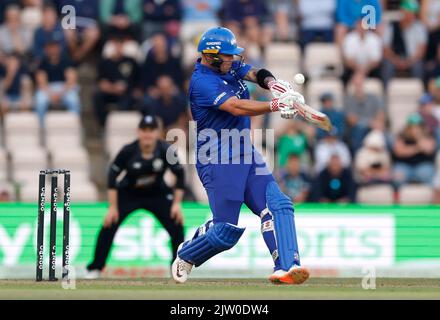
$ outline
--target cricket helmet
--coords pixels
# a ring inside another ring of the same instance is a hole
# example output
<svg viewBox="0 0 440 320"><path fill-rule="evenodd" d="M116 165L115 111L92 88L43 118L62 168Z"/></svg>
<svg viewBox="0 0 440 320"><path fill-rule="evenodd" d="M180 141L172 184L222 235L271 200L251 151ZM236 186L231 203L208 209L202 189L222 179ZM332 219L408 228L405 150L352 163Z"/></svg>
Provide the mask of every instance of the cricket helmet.
<svg viewBox="0 0 440 320"><path fill-rule="evenodd" d="M215 27L209 29L203 33L200 39L198 46L198 52L212 54L224 54L237 55L241 54L245 50L242 48L237 46L236 38L232 31L226 28L222 27Z"/></svg>

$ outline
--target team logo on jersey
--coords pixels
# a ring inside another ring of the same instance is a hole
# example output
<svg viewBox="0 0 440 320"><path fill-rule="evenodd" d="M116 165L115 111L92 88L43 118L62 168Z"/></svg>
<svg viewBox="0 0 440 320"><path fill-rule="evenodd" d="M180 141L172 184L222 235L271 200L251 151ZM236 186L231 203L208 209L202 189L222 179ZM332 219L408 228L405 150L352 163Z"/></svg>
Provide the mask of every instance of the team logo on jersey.
<svg viewBox="0 0 440 320"><path fill-rule="evenodd" d="M136 169L140 169L142 165L140 162L134 162L133 164L133 168Z"/></svg>
<svg viewBox="0 0 440 320"><path fill-rule="evenodd" d="M131 64L129 63L124 63L120 65L119 68L120 73L125 77L129 77L131 74L133 70L133 68Z"/></svg>
<svg viewBox="0 0 440 320"><path fill-rule="evenodd" d="M155 159L152 164L153 168L155 171L159 171L162 170L163 166L163 162L162 159Z"/></svg>

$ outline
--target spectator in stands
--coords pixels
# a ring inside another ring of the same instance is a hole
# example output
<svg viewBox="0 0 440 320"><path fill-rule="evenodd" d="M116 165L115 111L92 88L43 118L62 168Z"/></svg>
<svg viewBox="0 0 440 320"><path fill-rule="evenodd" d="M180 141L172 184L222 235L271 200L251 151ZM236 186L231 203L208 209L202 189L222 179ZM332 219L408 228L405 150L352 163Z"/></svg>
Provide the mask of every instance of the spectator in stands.
<svg viewBox="0 0 440 320"><path fill-rule="evenodd" d="M439 77L431 79L428 84L429 92L432 96L436 105L436 107L434 113L435 113L437 118L440 120L440 75Z"/></svg>
<svg viewBox="0 0 440 320"><path fill-rule="evenodd" d="M360 185L368 185L384 183L389 183L392 181L391 162L391 156L386 147L386 143L384 133L378 130L373 130L364 138L363 147L356 153L354 165L356 182Z"/></svg>
<svg viewBox="0 0 440 320"><path fill-rule="evenodd" d="M355 29L347 34L343 41L342 52L345 70L343 77L344 84L348 82L354 74L360 73L364 77L380 77L380 68L379 68L382 58L382 40L377 33L367 30L362 27L362 21L361 19L356 22Z"/></svg>
<svg viewBox="0 0 440 320"><path fill-rule="evenodd" d="M183 18L181 32L181 37L182 41L186 42L198 37L205 31L208 29L219 25L218 12L221 8L222 0L181 0L183 11Z"/></svg>
<svg viewBox="0 0 440 320"><path fill-rule="evenodd" d="M412 182L430 184L435 173L434 164L436 145L434 138L429 133L423 121L423 118L417 113L409 115L405 128L397 137L392 148L394 161L394 181L397 191L404 183Z"/></svg>
<svg viewBox="0 0 440 320"><path fill-rule="evenodd" d="M168 36L177 37L179 32L182 13L182 9L179 0L165 0L161 1L151 0L143 0L143 10L144 14L143 31L143 39L147 39L159 32L163 33L167 33Z"/></svg>
<svg viewBox="0 0 440 320"><path fill-rule="evenodd" d="M99 0L99 11L100 21L103 25L103 42L105 42L109 39L111 35L118 35L132 38L140 41L140 25L142 21L142 0L132 0L128 1L124 0Z"/></svg>
<svg viewBox="0 0 440 320"><path fill-rule="evenodd" d="M435 137L438 146L440 146L440 121L434 113L435 104L434 103L434 98L429 93L425 93L419 100L419 112L428 131L431 135Z"/></svg>
<svg viewBox="0 0 440 320"><path fill-rule="evenodd" d="M12 5L18 5L18 1L16 0L2 0L0 3L0 24L3 24L5 21L5 14L7 10L8 7Z"/></svg>
<svg viewBox="0 0 440 320"><path fill-rule="evenodd" d="M78 61L82 60L93 50L99 39L100 33L98 22L98 0L89 0L85 1L79 0L57 0L58 8L59 12L62 12L62 8L66 6L73 6L75 9L75 29L66 29L65 31L67 43L73 60Z"/></svg>
<svg viewBox="0 0 440 320"><path fill-rule="evenodd" d="M135 60L123 55L123 49L124 41L121 36L114 36L111 41L114 46L114 50L109 58L104 58L100 63L98 69L98 89L94 98L95 110L98 121L102 128L105 126L105 122L109 111L110 104L116 105L117 110L129 110L133 109L135 102L134 91L138 77L138 66Z"/></svg>
<svg viewBox="0 0 440 320"><path fill-rule="evenodd" d="M279 179L279 183L281 188L283 192L289 196L295 203L307 201L310 191L310 177L306 173L301 170L300 160L297 154L293 153L289 153L286 165L281 171Z"/></svg>
<svg viewBox="0 0 440 320"><path fill-rule="evenodd" d="M298 0L298 10L300 21L300 32L299 41L303 50L307 44L313 41L328 42L333 42L334 36L334 26L335 24L334 17L336 6L336 0L320 0L316 1L302 0Z"/></svg>
<svg viewBox="0 0 440 320"><path fill-rule="evenodd" d="M331 154L327 165L319 174L315 180L313 186L314 197L316 201L327 203L351 203L356 201L356 186L351 172L349 168L344 167L343 161L337 153Z"/></svg>
<svg viewBox="0 0 440 320"><path fill-rule="evenodd" d="M14 110L19 110L23 111L31 109L32 99L32 85L30 77L26 68L23 64L20 55L17 53L10 53L5 59L5 63L0 65L0 97L2 97L0 101L0 117L11 109Z"/></svg>
<svg viewBox="0 0 440 320"><path fill-rule="evenodd" d="M424 72L423 59L425 55L427 46L427 32L425 26L418 20L416 15L419 10L419 6L417 0L403 0L400 6L402 17L400 20L392 23L385 28L384 41L384 60L382 68L382 75L385 86L387 85L390 79L394 77L396 71L410 73L411 77L423 78Z"/></svg>
<svg viewBox="0 0 440 320"><path fill-rule="evenodd" d="M351 80L354 90L354 94L348 94L345 98L344 104L347 115L347 129L346 133L347 139L350 149L354 154L362 145L362 141L370 129L385 130L386 116L384 103L376 95L366 92L364 86L364 78L362 74L357 74Z"/></svg>
<svg viewBox="0 0 440 320"><path fill-rule="evenodd" d="M285 132L281 135L277 142L278 160L278 164L281 169L287 164L288 156L293 153L297 155L300 159L301 163L305 163L309 162L309 158L307 154L308 142L307 136L303 131L301 127L302 123L296 120L289 123L287 127Z"/></svg>
<svg viewBox="0 0 440 320"><path fill-rule="evenodd" d="M425 83L428 84L431 80L440 76L440 41L437 46L437 49L435 59L427 62L426 66Z"/></svg>
<svg viewBox="0 0 440 320"><path fill-rule="evenodd" d="M156 86L157 90L153 93L159 95L146 96L144 102L143 114L150 114L159 117L162 121L162 125L165 131L171 128L181 127L185 127L187 124L185 120L187 120L186 115L187 105L185 96L174 83L171 77L163 75L158 78Z"/></svg>
<svg viewBox="0 0 440 320"><path fill-rule="evenodd" d="M47 110L51 104L61 104L70 111L79 114L80 110L79 88L77 78L77 73L70 60L66 55L62 53L62 46L60 43L61 39L55 33L51 39L46 39L45 50L45 54L41 62L38 67L36 74L36 79L37 91L35 97L35 107L40 119L41 124L44 125L44 117Z"/></svg>
<svg viewBox="0 0 440 320"><path fill-rule="evenodd" d="M152 96L156 95L150 91L158 90L154 86L161 75L167 75L171 77L176 85L181 89L183 85L183 72L180 59L173 56L168 45L166 36L161 33L154 35L152 42L152 48L148 53L144 63L141 69L141 81L140 85L145 94Z"/></svg>
<svg viewBox="0 0 440 320"><path fill-rule="evenodd" d="M268 9L273 17L275 25L275 31L273 34L274 40L281 41L287 41L294 40L295 35L293 31L296 30L295 25L289 22L295 18L296 9L293 1L287 0L276 0L272 1L267 1Z"/></svg>
<svg viewBox="0 0 440 320"><path fill-rule="evenodd" d="M336 109L335 106L334 95L330 92L325 92L320 96L321 106L321 112L327 115L332 124L337 130L337 134L339 139L343 139L345 130L345 113ZM325 136L325 131L321 129L317 129L317 138L320 139Z"/></svg>
<svg viewBox="0 0 440 320"><path fill-rule="evenodd" d="M54 38L57 38L61 49L61 54L67 53L67 46L64 32L60 22L58 19L57 9L51 5L45 5L43 9L42 23L41 27L40 27L35 30L33 44L33 57L38 63L42 60L45 53L46 44Z"/></svg>
<svg viewBox="0 0 440 320"><path fill-rule="evenodd" d="M226 27L230 29L236 35L242 35L251 42L258 45L262 52L268 40L263 31L262 23L268 14L268 10L264 1L262 0L239 0L237 4L237 0L224 0L222 10L222 18Z"/></svg>
<svg viewBox="0 0 440 320"><path fill-rule="evenodd" d="M0 26L0 48L4 53L9 54L14 52L23 55L27 54L30 49L32 45L32 39L33 35L30 31L22 26L21 21L20 11L20 7L16 5L11 5L6 8L4 24Z"/></svg>
<svg viewBox="0 0 440 320"><path fill-rule="evenodd" d="M337 0L336 15L335 42L341 47L342 47L344 39L349 30L354 28L360 16L365 16L365 21L368 25L369 29L377 30L380 34L382 29L381 22L382 24L382 11L381 0L359 0L355 1ZM372 21L365 14L372 14L376 21ZM374 9L374 14L369 10L370 8Z"/></svg>
<svg viewBox="0 0 440 320"><path fill-rule="evenodd" d="M428 38L428 43L426 55L426 60L431 61L435 60L437 55L437 48L440 41L440 2L437 0L422 0L421 4L421 8L420 17L422 21L427 29L429 33Z"/></svg>
<svg viewBox="0 0 440 320"><path fill-rule="evenodd" d="M344 168L350 167L351 163L351 156L348 148L345 143L338 139L338 133L336 128L333 128L331 132L327 132L317 145L314 151L315 167L314 166L315 173L321 172L328 164L332 156L333 155L337 155Z"/></svg>

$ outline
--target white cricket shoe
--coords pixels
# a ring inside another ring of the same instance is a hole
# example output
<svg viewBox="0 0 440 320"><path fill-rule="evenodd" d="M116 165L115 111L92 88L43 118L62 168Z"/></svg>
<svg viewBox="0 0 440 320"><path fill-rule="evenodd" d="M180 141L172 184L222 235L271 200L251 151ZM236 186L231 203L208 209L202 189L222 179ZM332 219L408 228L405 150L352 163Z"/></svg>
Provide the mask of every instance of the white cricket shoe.
<svg viewBox="0 0 440 320"><path fill-rule="evenodd" d="M190 263L182 259L177 255L177 256L172 265L172 274L173 278L176 282L177 283L185 283L188 278L189 274L190 274L193 267L193 264ZM181 243L178 248L177 252L181 249L184 243Z"/></svg>
<svg viewBox="0 0 440 320"><path fill-rule="evenodd" d="M289 271L279 270L275 271L269 278L270 281L274 284L300 284L306 281L309 277L309 271L305 268L295 265L288 270Z"/></svg>
<svg viewBox="0 0 440 320"><path fill-rule="evenodd" d="M96 269L92 270L85 269L84 279L91 280L95 280L100 278L101 276L101 271Z"/></svg>

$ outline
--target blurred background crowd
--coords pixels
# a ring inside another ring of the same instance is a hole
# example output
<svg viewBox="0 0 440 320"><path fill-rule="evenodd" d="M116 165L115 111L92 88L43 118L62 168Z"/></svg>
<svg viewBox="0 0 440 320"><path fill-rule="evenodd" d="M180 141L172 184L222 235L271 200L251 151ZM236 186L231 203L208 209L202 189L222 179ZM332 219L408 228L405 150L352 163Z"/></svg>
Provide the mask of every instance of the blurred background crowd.
<svg viewBox="0 0 440 320"><path fill-rule="evenodd" d="M295 73L304 72L307 82L297 89L304 94L309 105L326 113L335 127L330 133L315 129L299 119L286 121L274 114L253 118L253 128L275 128L275 142L263 139L261 152L273 159L274 173L287 194L297 202L440 203L440 0L145 0L0 0L0 201L35 201L38 170L47 167L71 168L73 192L76 201L104 201L106 167L120 147L133 139L140 113L153 114L160 118L164 134L175 127L188 131L189 112L186 91L197 54L197 40L207 28L219 25L229 27L237 36L239 45L246 48L244 55L246 63L271 70L277 77L292 82ZM192 166L187 166L187 200L206 201L206 197ZM270 100L270 93L248 83L253 99ZM191 154L192 147L182 143L181 155ZM70 16L67 6L75 7L75 17Z"/></svg>

